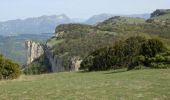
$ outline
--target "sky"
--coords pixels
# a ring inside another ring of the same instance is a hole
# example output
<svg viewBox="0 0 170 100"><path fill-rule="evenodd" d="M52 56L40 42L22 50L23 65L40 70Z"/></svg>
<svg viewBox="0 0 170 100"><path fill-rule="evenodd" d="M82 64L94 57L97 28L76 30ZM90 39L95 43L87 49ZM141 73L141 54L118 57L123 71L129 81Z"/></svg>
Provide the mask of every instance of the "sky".
<svg viewBox="0 0 170 100"><path fill-rule="evenodd" d="M86 19L91 16L98 14L104 13L117 14L135 14L150 13L157 9L170 9L170 0L0 0L0 21L3 21L15 19L24 19L30 17L36 17L44 15L56 15L65 14L69 17L74 18L81 18Z"/></svg>

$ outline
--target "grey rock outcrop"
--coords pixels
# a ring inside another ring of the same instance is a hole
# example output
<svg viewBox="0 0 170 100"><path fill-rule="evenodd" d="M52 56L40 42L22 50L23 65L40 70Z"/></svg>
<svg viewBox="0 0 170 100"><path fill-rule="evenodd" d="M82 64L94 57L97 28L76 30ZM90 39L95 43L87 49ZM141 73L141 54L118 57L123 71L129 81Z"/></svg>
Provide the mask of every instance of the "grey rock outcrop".
<svg viewBox="0 0 170 100"><path fill-rule="evenodd" d="M52 72L56 72L71 71L78 71L78 70L80 67L80 65L82 61L79 56L73 57L71 58L70 61L69 67L65 68L63 64L63 57L58 55L56 55L49 49L51 48L46 45L48 44L42 44L31 41L26 41L25 45L27 50L27 65L32 63L33 61L37 59L43 55L45 55L47 58L51 67L50 67Z"/></svg>
<svg viewBox="0 0 170 100"><path fill-rule="evenodd" d="M27 41L26 40L25 45L27 52L27 65L31 63L36 59L43 55L44 53L44 51L42 45L39 43L38 43L31 41Z"/></svg>
<svg viewBox="0 0 170 100"><path fill-rule="evenodd" d="M62 58L58 56L53 54L53 52L51 52L49 48L48 49L47 45L45 45L43 46L44 52L45 54L48 59L51 66L52 73L53 72L60 72L65 71L64 67L62 62L63 62Z"/></svg>
<svg viewBox="0 0 170 100"><path fill-rule="evenodd" d="M80 65L82 61L80 58L81 57L73 57L71 58L70 71L78 71L80 67Z"/></svg>

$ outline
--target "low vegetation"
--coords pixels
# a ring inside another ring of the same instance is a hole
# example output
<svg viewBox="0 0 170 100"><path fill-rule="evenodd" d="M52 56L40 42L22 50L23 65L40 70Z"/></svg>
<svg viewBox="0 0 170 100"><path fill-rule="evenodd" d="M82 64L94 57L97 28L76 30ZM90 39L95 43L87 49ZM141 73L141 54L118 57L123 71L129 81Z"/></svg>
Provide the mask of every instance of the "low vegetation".
<svg viewBox="0 0 170 100"><path fill-rule="evenodd" d="M170 65L169 60L170 54L169 54L167 49L160 40L156 39L144 39L146 38L139 36L135 36L137 37L131 37L123 41L116 42L112 47L108 47L100 49L94 52L85 58L81 64L81 68L80 69L88 70L89 71L93 71L106 70L113 69L128 68L128 70L134 69L135 68L139 66L144 66L154 68L166 68Z"/></svg>
<svg viewBox="0 0 170 100"><path fill-rule="evenodd" d="M0 80L3 79L15 79L19 77L21 73L20 66L12 61L3 57L4 56L0 55Z"/></svg>
<svg viewBox="0 0 170 100"><path fill-rule="evenodd" d="M0 100L26 100L24 99L31 100L122 100L169 100L170 98L170 69L155 69L149 70L151 69L147 69L143 70L130 71L122 70L116 70L97 72L82 73L80 72L68 72L58 73L39 75L22 76L18 79L16 80L4 81L0 81Z"/></svg>

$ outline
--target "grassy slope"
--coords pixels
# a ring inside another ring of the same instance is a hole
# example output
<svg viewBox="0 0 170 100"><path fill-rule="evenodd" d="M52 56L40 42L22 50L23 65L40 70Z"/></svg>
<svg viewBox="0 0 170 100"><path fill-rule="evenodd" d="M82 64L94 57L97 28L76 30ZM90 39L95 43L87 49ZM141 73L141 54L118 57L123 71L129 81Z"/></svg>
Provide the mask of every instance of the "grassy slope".
<svg viewBox="0 0 170 100"><path fill-rule="evenodd" d="M160 20L165 20L170 18L170 14L165 14L165 15L154 17L152 18Z"/></svg>
<svg viewBox="0 0 170 100"><path fill-rule="evenodd" d="M57 73L44 75L30 76L21 76L20 79L15 80L11 81L1 81L0 84L1 89L0 90L0 100L8 100L12 99L17 100L53 100L89 100L131 100L154 100L170 100L170 69L165 69L159 70L155 69L151 70L147 69L149 70L142 70L125 72L121 72L117 73L112 71L97 72L85 73L76 72L66 73L68 72L62 73Z"/></svg>

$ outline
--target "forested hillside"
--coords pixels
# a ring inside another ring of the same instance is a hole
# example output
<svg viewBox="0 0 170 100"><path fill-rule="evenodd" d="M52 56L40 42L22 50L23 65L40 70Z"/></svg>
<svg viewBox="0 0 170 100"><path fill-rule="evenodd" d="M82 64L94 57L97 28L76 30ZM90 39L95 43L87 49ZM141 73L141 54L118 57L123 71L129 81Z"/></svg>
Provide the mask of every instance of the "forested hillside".
<svg viewBox="0 0 170 100"><path fill-rule="evenodd" d="M119 41L120 40L124 40L131 36L143 36L147 38L147 39L154 38L159 38L168 47L170 42L168 39L170 38L170 24L168 23L169 17L167 18L163 17L168 14L170 13L165 13L167 14L159 15L160 18L162 15L162 19L158 23L154 23L158 16L154 16L150 19L147 20L140 18L123 17L117 16L111 18L94 26L81 24L67 24L61 25L57 27L55 33L56 37L51 38L47 41L47 45L53 54L53 56L56 56L61 57L62 61L62 67L63 67L68 70L70 69L70 65L72 61L71 59L72 59L76 57L82 60L91 53L101 48L107 47L114 46L114 43Z"/></svg>

